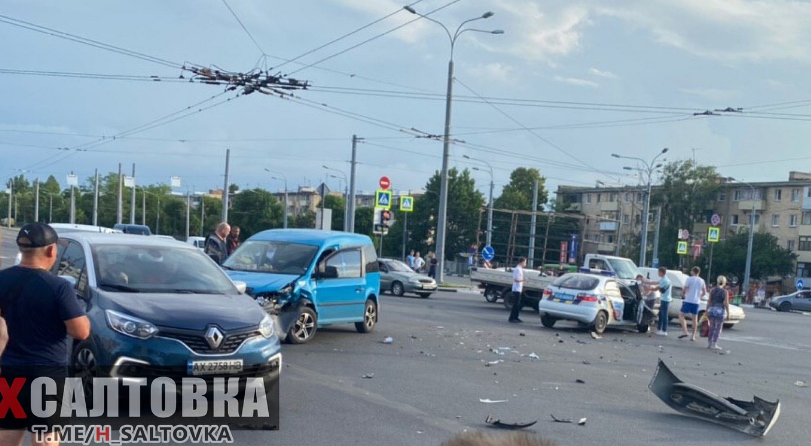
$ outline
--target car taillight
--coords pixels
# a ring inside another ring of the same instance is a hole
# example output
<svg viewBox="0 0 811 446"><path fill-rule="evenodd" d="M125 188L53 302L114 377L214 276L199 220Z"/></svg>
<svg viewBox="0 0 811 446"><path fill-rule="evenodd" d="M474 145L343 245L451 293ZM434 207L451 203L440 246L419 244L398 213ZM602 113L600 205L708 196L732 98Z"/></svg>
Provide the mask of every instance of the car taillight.
<svg viewBox="0 0 811 446"><path fill-rule="evenodd" d="M577 299L586 302L596 302L600 299L597 295L582 293L577 295Z"/></svg>
<svg viewBox="0 0 811 446"><path fill-rule="evenodd" d="M545 289L543 292L543 297L547 298L547 299L551 297L553 293L552 292L550 289Z"/></svg>

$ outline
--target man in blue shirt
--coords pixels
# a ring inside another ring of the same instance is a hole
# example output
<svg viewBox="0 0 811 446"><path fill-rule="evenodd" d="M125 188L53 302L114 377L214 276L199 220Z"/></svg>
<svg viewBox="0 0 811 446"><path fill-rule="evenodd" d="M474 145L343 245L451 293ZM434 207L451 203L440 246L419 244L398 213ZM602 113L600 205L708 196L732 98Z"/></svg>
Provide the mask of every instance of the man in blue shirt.
<svg viewBox="0 0 811 446"><path fill-rule="evenodd" d="M0 445L18 446L22 443L26 428L30 429L34 425L47 424L47 420L38 419L31 415L31 381L39 377L51 377L58 381L66 377L68 372L68 335L79 340L87 339L90 334L90 323L79 304L72 285L67 281L49 273L57 258L57 235L53 228L44 224L35 223L26 225L21 229L17 237L17 243L23 257L19 265L0 271L0 313L7 323L8 341L0 359L2 377L9 385L17 378L25 378L25 384L18 395L18 400L27 414L27 418L17 418L8 414L0 419ZM59 443L51 441L43 444L54 445Z"/></svg>

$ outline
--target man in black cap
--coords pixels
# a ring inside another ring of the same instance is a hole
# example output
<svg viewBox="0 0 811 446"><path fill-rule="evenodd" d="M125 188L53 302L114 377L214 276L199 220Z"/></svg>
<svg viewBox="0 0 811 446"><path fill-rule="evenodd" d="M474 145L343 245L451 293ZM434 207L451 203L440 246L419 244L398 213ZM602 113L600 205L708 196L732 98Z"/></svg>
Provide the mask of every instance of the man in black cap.
<svg viewBox="0 0 811 446"><path fill-rule="evenodd" d="M0 360L0 380L5 379L9 386L15 378L25 378L25 384L18 395L18 400L27 414L27 418L17 418L8 413L0 419L0 445L21 446L26 428L48 423L31 415L30 406L30 383L37 377L52 377L58 382L67 376L68 354L68 335L78 340L88 339L90 332L90 322L79 304L72 284L49 273L56 260L58 237L54 229L44 224L34 223L23 226L17 237L17 244L23 257L19 265L0 271L0 313L5 320L8 328L8 342ZM32 436L34 444L59 445L58 440L38 444Z"/></svg>

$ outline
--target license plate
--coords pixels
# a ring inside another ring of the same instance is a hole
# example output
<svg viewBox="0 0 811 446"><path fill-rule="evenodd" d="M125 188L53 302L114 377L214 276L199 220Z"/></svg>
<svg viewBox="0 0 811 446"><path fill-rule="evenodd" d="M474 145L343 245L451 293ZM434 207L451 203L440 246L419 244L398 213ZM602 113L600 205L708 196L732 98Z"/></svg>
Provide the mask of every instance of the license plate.
<svg viewBox="0 0 811 446"><path fill-rule="evenodd" d="M231 374L243 372L243 359L235 359L233 360L219 360L189 361L188 364L188 375L194 375L223 374Z"/></svg>
<svg viewBox="0 0 811 446"><path fill-rule="evenodd" d="M572 295L561 293L554 293L552 297L560 300L564 300L568 301L569 300L573 300L574 296Z"/></svg>

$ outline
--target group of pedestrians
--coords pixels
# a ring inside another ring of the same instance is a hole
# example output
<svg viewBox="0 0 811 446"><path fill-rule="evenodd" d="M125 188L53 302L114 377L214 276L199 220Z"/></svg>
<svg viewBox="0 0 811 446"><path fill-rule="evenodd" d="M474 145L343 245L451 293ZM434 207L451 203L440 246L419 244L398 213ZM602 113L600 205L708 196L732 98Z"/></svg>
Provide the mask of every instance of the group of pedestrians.
<svg viewBox="0 0 811 446"><path fill-rule="evenodd" d="M434 253L429 253L427 257L428 260L422 257L420 252L415 252L415 250L411 250L406 258L406 262L411 269L419 273L425 273L427 268L427 275L432 278L436 278L436 272L439 262Z"/></svg>
<svg viewBox="0 0 811 446"><path fill-rule="evenodd" d="M239 226L232 226L225 222L220 222L217 226L214 232L207 237L204 244L204 252L220 266L240 245L240 233L241 231Z"/></svg>

